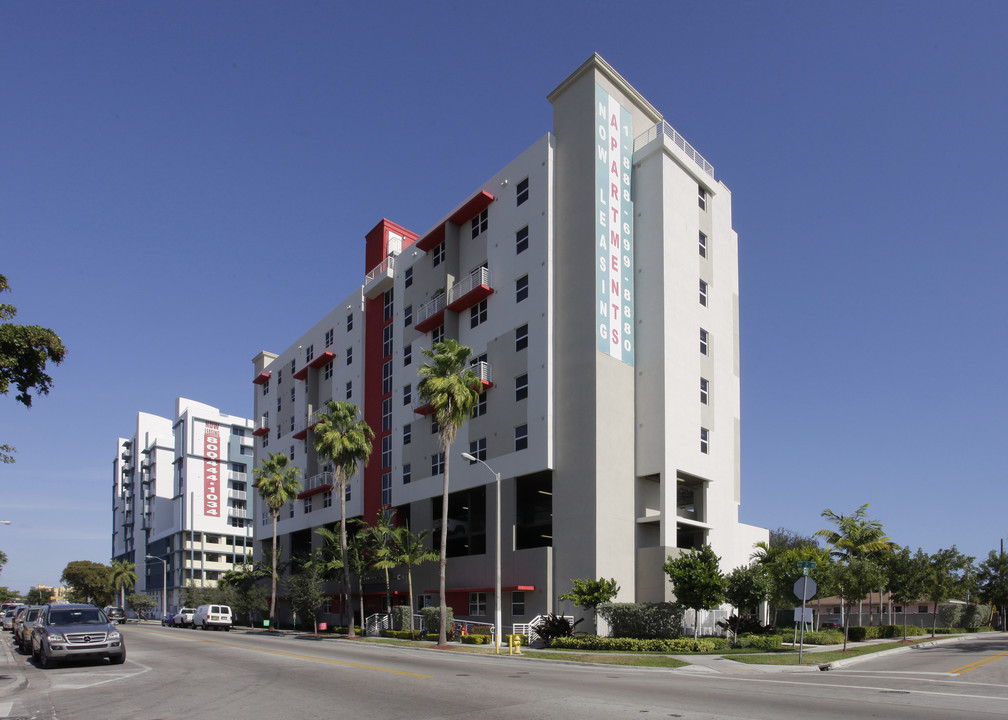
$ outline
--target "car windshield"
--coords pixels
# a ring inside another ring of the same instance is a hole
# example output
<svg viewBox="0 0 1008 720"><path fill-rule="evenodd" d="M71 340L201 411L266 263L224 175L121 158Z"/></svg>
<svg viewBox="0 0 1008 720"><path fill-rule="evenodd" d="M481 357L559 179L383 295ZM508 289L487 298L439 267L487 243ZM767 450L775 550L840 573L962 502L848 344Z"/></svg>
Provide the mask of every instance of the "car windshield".
<svg viewBox="0 0 1008 720"><path fill-rule="evenodd" d="M98 608L84 609L54 609L50 611L49 620L49 624L54 625L97 624L105 624L107 621L103 613Z"/></svg>

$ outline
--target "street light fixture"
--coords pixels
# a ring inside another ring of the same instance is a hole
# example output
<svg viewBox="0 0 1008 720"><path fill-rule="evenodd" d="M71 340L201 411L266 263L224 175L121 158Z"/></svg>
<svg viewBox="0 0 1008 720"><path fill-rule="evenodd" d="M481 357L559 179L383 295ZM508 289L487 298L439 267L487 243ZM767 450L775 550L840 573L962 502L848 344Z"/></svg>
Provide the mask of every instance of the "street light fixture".
<svg viewBox="0 0 1008 720"><path fill-rule="evenodd" d="M166 561L159 557L149 555L145 555L146 559L156 560L162 563L163 567L162 607L162 612L161 619L163 620L166 616L167 577L167 568Z"/></svg>
<svg viewBox="0 0 1008 720"><path fill-rule="evenodd" d="M476 462L482 465L495 476L496 498L495 507L496 515L495 574L495 639L496 653L500 654L500 648L502 628L501 613L501 496L500 485L501 477L500 473L493 470L487 463L471 454L464 452L460 456L471 463Z"/></svg>

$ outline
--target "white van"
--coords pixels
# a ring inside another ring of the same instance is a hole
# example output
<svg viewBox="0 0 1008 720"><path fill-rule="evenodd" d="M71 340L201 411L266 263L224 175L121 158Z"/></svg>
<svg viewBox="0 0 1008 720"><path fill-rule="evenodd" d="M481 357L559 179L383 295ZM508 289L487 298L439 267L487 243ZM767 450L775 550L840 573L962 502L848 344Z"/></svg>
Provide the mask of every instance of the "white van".
<svg viewBox="0 0 1008 720"><path fill-rule="evenodd" d="M231 630L232 622L232 611L230 607L226 605L201 605L196 610L193 616L192 623L194 628L201 628L204 630L211 628L217 629L222 628L227 631Z"/></svg>

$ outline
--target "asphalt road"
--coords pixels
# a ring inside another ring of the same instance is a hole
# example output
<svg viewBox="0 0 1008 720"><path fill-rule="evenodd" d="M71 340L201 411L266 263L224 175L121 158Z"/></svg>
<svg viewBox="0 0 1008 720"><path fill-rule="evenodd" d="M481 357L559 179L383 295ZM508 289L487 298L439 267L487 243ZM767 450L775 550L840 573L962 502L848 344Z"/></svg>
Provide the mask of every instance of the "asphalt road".
<svg viewBox="0 0 1008 720"><path fill-rule="evenodd" d="M484 718L521 719L576 718L582 720L640 717L701 719L894 718L931 719L1008 717L1008 635L991 635L890 654L829 671L745 665L721 660L676 670L589 665L538 660L530 653L520 657L501 657L337 640L315 640L302 637L167 629L154 625L123 625L128 651L125 665L72 664L44 672L10 647L9 634L4 634L7 667L0 681L0 717L29 717L35 720L137 720L208 718L382 718Z"/></svg>

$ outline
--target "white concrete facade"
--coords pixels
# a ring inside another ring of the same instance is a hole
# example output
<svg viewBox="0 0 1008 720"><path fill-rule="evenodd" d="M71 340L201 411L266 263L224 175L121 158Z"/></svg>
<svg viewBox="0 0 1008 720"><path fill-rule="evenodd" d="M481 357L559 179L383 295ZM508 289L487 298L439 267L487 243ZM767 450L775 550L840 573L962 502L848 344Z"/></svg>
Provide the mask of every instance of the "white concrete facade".
<svg viewBox="0 0 1008 720"><path fill-rule="evenodd" d="M179 607L185 586L212 587L223 573L251 558L252 529L249 475L253 464L253 421L223 413L214 407L178 397L172 419L139 412L132 436L118 439L113 469L113 526L112 559L135 562L138 579L135 589L161 599L167 571L168 610ZM166 567L158 560L148 559L148 555L166 560Z"/></svg>
<svg viewBox="0 0 1008 720"><path fill-rule="evenodd" d="M494 480L483 466L460 460L461 451L479 456L501 474L503 617L507 626L559 608L556 597L569 589L573 578L616 577L620 601L657 601L673 597L661 564L683 548L711 544L727 571L748 561L754 542L768 539L767 531L737 522L741 502L738 241L731 224L731 193L704 159L663 121L662 116L601 58L595 55L548 96L554 108L553 129L477 189L421 236L386 220L367 233L365 283L279 355L264 351L254 358L255 414L260 420L256 464L272 451L289 454L304 471L307 491L280 518L278 534L288 556L320 545L312 529L338 521L339 509L313 452L310 414L330 398L355 402L376 433L369 467L351 480L348 514L372 522L379 509L390 508L415 531L433 528L439 513L442 479L436 435L415 394L423 349L445 336L471 347L486 388L483 407L460 430L450 456L449 549L447 599L457 617L493 618ZM436 604L437 569L435 563L414 572L414 591ZM365 577L368 611L380 609L384 580ZM268 516L258 510L255 526L257 552L272 537ZM611 118L622 134L599 144ZM610 212L623 213L612 229L599 232ZM393 581L403 603L404 576Z"/></svg>

